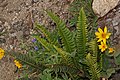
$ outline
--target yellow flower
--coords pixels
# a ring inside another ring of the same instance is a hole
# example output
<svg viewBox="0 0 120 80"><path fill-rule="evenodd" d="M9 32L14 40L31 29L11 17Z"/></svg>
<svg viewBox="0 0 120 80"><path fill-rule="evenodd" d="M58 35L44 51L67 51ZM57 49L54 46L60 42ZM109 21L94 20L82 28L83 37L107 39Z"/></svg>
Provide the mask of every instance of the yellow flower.
<svg viewBox="0 0 120 80"><path fill-rule="evenodd" d="M99 49L101 49L101 52L105 51L107 49L107 45L103 42L102 41L100 46L99 44Z"/></svg>
<svg viewBox="0 0 120 80"><path fill-rule="evenodd" d="M19 68L20 68L22 67L22 63L21 65L20 62L16 60L14 60L15 65Z"/></svg>
<svg viewBox="0 0 120 80"><path fill-rule="evenodd" d="M4 56L4 51L1 47L0 49L0 58L1 60Z"/></svg>
<svg viewBox="0 0 120 80"><path fill-rule="evenodd" d="M114 51L114 49L113 48L109 48L109 53L113 53Z"/></svg>
<svg viewBox="0 0 120 80"><path fill-rule="evenodd" d="M103 41L106 45L106 39L108 39L111 34L112 33L108 33L107 31L107 27L105 25L104 31L100 28L98 28L98 32L95 32L96 37L99 39L97 42Z"/></svg>

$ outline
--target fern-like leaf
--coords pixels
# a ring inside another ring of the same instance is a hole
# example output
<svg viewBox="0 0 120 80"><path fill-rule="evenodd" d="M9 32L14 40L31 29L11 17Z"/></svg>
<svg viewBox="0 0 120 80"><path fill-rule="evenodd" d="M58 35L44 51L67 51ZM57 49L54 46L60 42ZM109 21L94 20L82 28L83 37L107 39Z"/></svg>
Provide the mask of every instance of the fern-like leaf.
<svg viewBox="0 0 120 80"><path fill-rule="evenodd" d="M74 39L72 34L69 29L68 29L63 21L57 16L53 13L49 11L46 11L47 13L55 23L56 23L59 34L61 36L62 42L63 45L66 51L70 53L74 51L75 49Z"/></svg>
<svg viewBox="0 0 120 80"><path fill-rule="evenodd" d="M78 55L77 53L78 56L83 58L84 54L85 56L86 49L87 35L87 30L86 19L87 21L85 13L83 9L83 7L80 11L77 24L77 32L76 41L77 51Z"/></svg>
<svg viewBox="0 0 120 80"><path fill-rule="evenodd" d="M49 42L51 42L50 33L51 32L48 32L46 28L43 26L37 23L35 25L37 28L38 29L44 34Z"/></svg>
<svg viewBox="0 0 120 80"><path fill-rule="evenodd" d="M13 57L18 60L24 64L29 65L29 66L41 71L43 71L46 67L45 68L44 64L38 63L37 64L34 58L34 56L33 58L31 54L24 54L13 52L8 52L5 54L7 54Z"/></svg>
<svg viewBox="0 0 120 80"><path fill-rule="evenodd" d="M53 46L51 45L53 44L51 44L44 39L39 37L40 36L34 36L42 45L46 50L50 52L54 52L55 50Z"/></svg>
<svg viewBox="0 0 120 80"><path fill-rule="evenodd" d="M86 56L86 63L88 67L88 70L91 76L91 80L99 80L100 78L100 71L98 67L97 63L93 58L90 53Z"/></svg>
<svg viewBox="0 0 120 80"><path fill-rule="evenodd" d="M92 51L92 56L94 60L95 61L96 61L98 66L101 71L102 69L102 62L103 62L102 58L103 58L101 53L98 53L98 48L97 41L95 39L93 40L89 43L90 50Z"/></svg>
<svg viewBox="0 0 120 80"><path fill-rule="evenodd" d="M92 40L89 44L90 50L91 50L93 54L91 55L93 56L95 61L97 61L98 51L98 46L96 40Z"/></svg>
<svg viewBox="0 0 120 80"><path fill-rule="evenodd" d="M57 42L57 37L56 39L57 35L57 33L55 37L55 35L53 35L56 31L55 30L51 33L43 26L39 24L36 23L35 25L37 28L38 29L44 34L49 43L56 44ZM51 35L52 35L52 36L51 37ZM56 38L53 38L54 37Z"/></svg>
<svg viewBox="0 0 120 80"><path fill-rule="evenodd" d="M58 46L54 46L54 47L58 53L62 56L63 60L65 60L64 64L65 62L66 64L69 60L70 54L69 56L68 52L65 51L61 48L56 47Z"/></svg>
<svg viewBox="0 0 120 80"><path fill-rule="evenodd" d="M77 69L76 67L72 65L62 64L54 64L50 66L49 64L50 67L49 68L56 72L61 72L66 73L70 75L75 77L75 76L79 75L77 76L83 76L84 74L82 70L81 69Z"/></svg>

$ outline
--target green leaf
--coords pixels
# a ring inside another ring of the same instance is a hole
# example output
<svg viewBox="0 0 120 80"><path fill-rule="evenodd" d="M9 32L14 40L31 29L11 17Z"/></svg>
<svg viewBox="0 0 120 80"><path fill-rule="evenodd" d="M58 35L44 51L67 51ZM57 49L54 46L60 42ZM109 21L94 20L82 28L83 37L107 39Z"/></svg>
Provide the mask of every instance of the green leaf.
<svg viewBox="0 0 120 80"><path fill-rule="evenodd" d="M78 54L77 55L81 58L83 58L85 56L86 50L87 36L87 30L86 19L87 21L85 13L83 9L83 7L80 11L77 24L77 33L76 38L77 52Z"/></svg>
<svg viewBox="0 0 120 80"><path fill-rule="evenodd" d="M88 66L88 70L91 76L91 80L99 80L100 78L100 71L98 67L96 60L95 62L94 60L90 53L88 53L88 55L86 57L86 63Z"/></svg>
<svg viewBox="0 0 120 80"><path fill-rule="evenodd" d="M65 22L63 22L60 18L50 11L46 11L47 13L54 22L56 23L59 34L62 40L62 43L65 50L70 53L74 51L75 49L74 39L72 34L68 28L66 27Z"/></svg>
<svg viewBox="0 0 120 80"><path fill-rule="evenodd" d="M109 70L108 68L106 72L107 74L108 79L114 72L115 74L115 69L113 68L110 68Z"/></svg>
<svg viewBox="0 0 120 80"><path fill-rule="evenodd" d="M50 72L48 71L50 70L45 69L47 70L44 70L42 75L40 75L40 79L43 80L53 80L53 79Z"/></svg>
<svg viewBox="0 0 120 80"><path fill-rule="evenodd" d="M116 52L115 54L117 55L114 56L115 62L118 66L119 64L120 66L120 52Z"/></svg>
<svg viewBox="0 0 120 80"><path fill-rule="evenodd" d="M50 32L47 31L47 29L45 29L45 27L41 25L36 23L35 25L46 37L49 42L52 42L52 40L50 36Z"/></svg>
<svg viewBox="0 0 120 80"><path fill-rule="evenodd" d="M54 46L54 47L57 51L62 57L65 61L66 63L68 56L68 52L65 51L61 48L56 47L58 46Z"/></svg>
<svg viewBox="0 0 120 80"><path fill-rule="evenodd" d="M58 72L66 73L70 75L72 79L73 76L78 76L76 75L83 76L84 74L82 70L77 68L73 65L63 64L53 64L51 67L53 68L51 69L57 73Z"/></svg>
<svg viewBox="0 0 120 80"><path fill-rule="evenodd" d="M92 55L97 58L96 59L97 61L98 49L98 45L96 40L94 39L95 40L91 40L89 44L90 50L92 50L93 55L92 53Z"/></svg>
<svg viewBox="0 0 120 80"><path fill-rule="evenodd" d="M16 52L14 52L10 51L12 52L7 52L5 53L13 57L17 60L21 62L19 63L22 63L30 66L31 67L32 67L38 70L43 71L45 69L45 65L40 63L36 63L35 59L34 58L31 54L24 54ZM39 67L40 66L42 67Z"/></svg>
<svg viewBox="0 0 120 80"><path fill-rule="evenodd" d="M57 38L58 38L57 30L56 29L52 32L49 32L45 27L41 25L36 23L35 25L37 28L38 29L44 34L49 43L54 44L58 44Z"/></svg>
<svg viewBox="0 0 120 80"><path fill-rule="evenodd" d="M86 14L88 20L89 26L92 26L92 28L95 27L94 24L95 17L97 17L94 13L93 9L92 8L92 4L93 0L74 0L70 5L68 10L69 10L71 14L73 17L70 21L71 24L72 22L72 25L71 26L76 24L77 23L77 19L73 18L77 16L78 17L79 12L82 7L83 7Z"/></svg>
<svg viewBox="0 0 120 80"><path fill-rule="evenodd" d="M52 44L48 43L45 39L41 38L38 36L33 36L43 45L41 46L45 46L44 47L47 51L51 51L54 52L54 46L53 48Z"/></svg>

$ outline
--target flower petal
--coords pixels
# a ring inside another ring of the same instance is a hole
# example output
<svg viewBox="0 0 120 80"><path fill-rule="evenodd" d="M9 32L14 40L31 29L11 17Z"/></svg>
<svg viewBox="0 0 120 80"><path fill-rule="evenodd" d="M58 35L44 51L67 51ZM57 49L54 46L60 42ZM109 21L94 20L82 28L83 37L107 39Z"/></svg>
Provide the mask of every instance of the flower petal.
<svg viewBox="0 0 120 80"><path fill-rule="evenodd" d="M1 60L4 56L4 51L1 47L0 49L0 58Z"/></svg>
<svg viewBox="0 0 120 80"><path fill-rule="evenodd" d="M109 48L109 53L113 53L114 51L114 49L113 48Z"/></svg>
<svg viewBox="0 0 120 80"><path fill-rule="evenodd" d="M95 32L95 35L98 36L101 34L99 32Z"/></svg>
<svg viewBox="0 0 120 80"><path fill-rule="evenodd" d="M105 49L107 49L108 48L106 44L105 45Z"/></svg>
<svg viewBox="0 0 120 80"><path fill-rule="evenodd" d="M98 31L101 33L103 33L103 30L100 28L98 28Z"/></svg>
<svg viewBox="0 0 120 80"><path fill-rule="evenodd" d="M0 53L0 58L1 60L4 56L4 53Z"/></svg>
<svg viewBox="0 0 120 80"><path fill-rule="evenodd" d="M108 39L111 34L112 33L107 33L106 35L106 39Z"/></svg>
<svg viewBox="0 0 120 80"><path fill-rule="evenodd" d="M102 45L105 43L101 42L101 46Z"/></svg>
<svg viewBox="0 0 120 80"><path fill-rule="evenodd" d="M104 33L107 33L107 27L105 25L104 29Z"/></svg>
<svg viewBox="0 0 120 80"><path fill-rule="evenodd" d="M14 60L15 65L19 68L20 68L22 67L22 63L21 65L20 62L16 60Z"/></svg>
<svg viewBox="0 0 120 80"><path fill-rule="evenodd" d="M99 50L100 49L103 47L101 45L97 45L99 46Z"/></svg>
<svg viewBox="0 0 120 80"><path fill-rule="evenodd" d="M103 39L103 43L106 44L106 39Z"/></svg>
<svg viewBox="0 0 120 80"><path fill-rule="evenodd" d="M105 49L101 49L101 52L105 51Z"/></svg>
<svg viewBox="0 0 120 80"><path fill-rule="evenodd" d="M99 40L97 42L103 41L102 40L100 37Z"/></svg>

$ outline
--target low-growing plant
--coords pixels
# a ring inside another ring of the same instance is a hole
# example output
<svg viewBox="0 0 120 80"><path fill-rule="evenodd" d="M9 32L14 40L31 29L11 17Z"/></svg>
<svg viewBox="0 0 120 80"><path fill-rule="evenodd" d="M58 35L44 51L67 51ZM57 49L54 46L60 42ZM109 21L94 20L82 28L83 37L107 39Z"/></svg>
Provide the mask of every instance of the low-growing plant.
<svg viewBox="0 0 120 80"><path fill-rule="evenodd" d="M108 78L110 77L112 73L114 73L117 68L118 70L118 67L114 67L110 64L110 60L109 59L114 57L114 50L113 48L109 48L111 47L108 40L111 34L107 32L107 27L103 28L105 29L103 30L100 28L98 28L98 32L95 33L94 37L92 36L88 36L89 33L87 23L87 19L84 11L83 8L81 8L75 30L71 31L66 27L65 22L53 13L51 11L47 10L46 11L49 16L56 24L56 29L50 32L43 26L37 23L35 25L40 33L34 35L34 39L32 41L35 45L35 49L31 50L26 54L19 53L15 52L6 52L6 54L13 56L15 59L15 65L19 68L23 67L24 68L29 72L27 77L24 78L27 80L27 78L32 78L32 80L98 80L101 78ZM2 49L0 49L0 54L3 53ZM117 59L115 56L116 61L119 63L118 57ZM33 78L31 75L37 76ZM95 39L95 34L96 36L97 37ZM98 40L96 39L97 38L98 38Z"/></svg>
<svg viewBox="0 0 120 80"><path fill-rule="evenodd" d="M73 16L70 20L70 26L72 26L76 24L78 20L79 12L82 7L83 7L86 14L86 16L88 20L89 24L88 22L88 25L93 27L96 26L97 26L95 22L96 22L98 18L95 14L92 8L92 4L93 0L74 0L70 5L69 9L67 10L69 10L71 15Z"/></svg>
<svg viewBox="0 0 120 80"><path fill-rule="evenodd" d="M70 28L73 28L71 29L75 28L75 26L77 23L80 9L83 7L86 14L87 20L87 24L89 27L88 28L89 32L88 36L92 36L90 37L94 36L95 31L97 27L97 22L98 18L95 14L92 8L92 4L93 0L73 0L73 1L69 6L68 10L70 14L72 17L71 16L69 20L68 20L70 24Z"/></svg>

